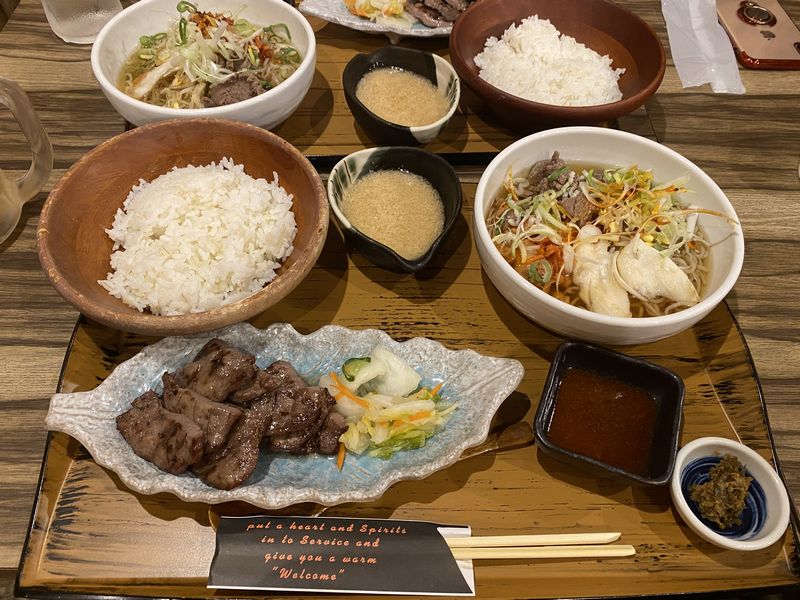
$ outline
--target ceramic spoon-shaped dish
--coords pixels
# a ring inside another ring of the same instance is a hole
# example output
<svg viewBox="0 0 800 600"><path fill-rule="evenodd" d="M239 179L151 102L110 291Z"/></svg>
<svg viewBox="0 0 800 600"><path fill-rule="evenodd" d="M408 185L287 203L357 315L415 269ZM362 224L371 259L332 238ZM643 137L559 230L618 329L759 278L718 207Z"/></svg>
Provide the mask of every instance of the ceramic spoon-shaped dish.
<svg viewBox="0 0 800 600"><path fill-rule="evenodd" d="M455 170L442 158L424 150L412 147L380 147L359 151L349 155L334 166L328 179L327 190L330 207L342 231L350 244L360 251L373 263L388 270L403 273L415 273L426 267L459 218L462 204L461 187ZM444 206L444 223L442 231L423 255L414 260L405 259L387 246L369 237L354 227L340 209L345 191L359 178L369 173L380 170L400 170L418 175L429 182L439 194Z"/></svg>

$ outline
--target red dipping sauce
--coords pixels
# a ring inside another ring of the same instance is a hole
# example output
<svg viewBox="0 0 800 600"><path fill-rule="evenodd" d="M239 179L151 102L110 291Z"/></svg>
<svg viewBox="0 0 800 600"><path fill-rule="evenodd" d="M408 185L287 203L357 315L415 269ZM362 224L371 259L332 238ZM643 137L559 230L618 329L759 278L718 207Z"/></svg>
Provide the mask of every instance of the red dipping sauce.
<svg viewBox="0 0 800 600"><path fill-rule="evenodd" d="M566 450L586 456L638 475L647 475L655 430L658 405L655 398L642 389L615 378L603 376L591 371L571 367L565 372L557 393L552 419L548 431L551 441Z"/></svg>

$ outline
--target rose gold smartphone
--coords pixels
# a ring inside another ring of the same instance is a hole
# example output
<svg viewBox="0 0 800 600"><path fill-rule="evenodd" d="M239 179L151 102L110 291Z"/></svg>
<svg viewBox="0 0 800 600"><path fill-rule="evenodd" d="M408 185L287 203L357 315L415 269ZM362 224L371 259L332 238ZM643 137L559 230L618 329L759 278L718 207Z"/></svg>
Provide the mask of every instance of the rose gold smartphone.
<svg viewBox="0 0 800 600"><path fill-rule="evenodd" d="M719 20L731 39L738 59L744 67L757 69L800 69L800 31L777 0L717 0L717 11Z"/></svg>

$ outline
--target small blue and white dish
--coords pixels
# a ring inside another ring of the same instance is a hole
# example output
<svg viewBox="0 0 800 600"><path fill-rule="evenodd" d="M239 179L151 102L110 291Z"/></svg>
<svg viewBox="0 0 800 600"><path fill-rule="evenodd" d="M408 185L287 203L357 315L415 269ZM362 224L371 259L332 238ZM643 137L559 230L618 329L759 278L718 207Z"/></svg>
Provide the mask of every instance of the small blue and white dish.
<svg viewBox="0 0 800 600"><path fill-rule="evenodd" d="M369 54L358 54L349 61L344 70L342 78L343 89L346 101L356 121L375 143L387 145L411 145L424 144L436 138L456 111L460 98L460 81L454 69L445 59L433 54L413 49L397 47L385 47ZM435 122L419 126L406 126L395 124L380 117L368 109L356 96L356 89L360 80L368 73L379 68L399 69L419 75L432 82L447 99L449 108L446 114Z"/></svg>
<svg viewBox="0 0 800 600"><path fill-rule="evenodd" d="M705 437L690 442L679 451L671 484L671 493L674 505L685 523L703 539L722 548L741 551L759 550L770 546L782 538L789 523L790 509L789 499L784 485L775 469L755 451L740 443L723 438ZM725 528L702 517L698 506L690 497L690 486L708 481L710 468L718 464L724 454L734 455L744 466L747 476L752 478L740 524Z"/></svg>

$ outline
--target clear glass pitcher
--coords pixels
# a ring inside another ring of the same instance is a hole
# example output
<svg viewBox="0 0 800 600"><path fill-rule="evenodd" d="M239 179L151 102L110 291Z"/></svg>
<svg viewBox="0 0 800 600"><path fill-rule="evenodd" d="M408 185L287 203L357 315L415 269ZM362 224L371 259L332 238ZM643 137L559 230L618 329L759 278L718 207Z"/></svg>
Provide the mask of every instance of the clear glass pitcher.
<svg viewBox="0 0 800 600"><path fill-rule="evenodd" d="M32 155L31 165L26 174L17 181L12 180L0 170L0 245L13 232L20 218L23 204L34 197L46 184L52 171L53 161L52 147L39 118L25 92L13 81L0 77L0 105L7 106L18 123L29 144Z"/></svg>

